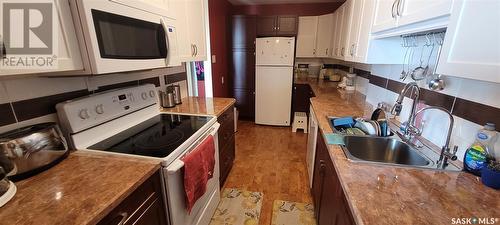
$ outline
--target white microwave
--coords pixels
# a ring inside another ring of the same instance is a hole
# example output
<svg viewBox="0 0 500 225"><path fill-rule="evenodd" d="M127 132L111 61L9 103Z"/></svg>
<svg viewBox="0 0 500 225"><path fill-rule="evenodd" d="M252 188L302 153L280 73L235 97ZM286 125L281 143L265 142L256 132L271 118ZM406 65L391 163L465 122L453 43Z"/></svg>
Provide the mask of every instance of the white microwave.
<svg viewBox="0 0 500 225"><path fill-rule="evenodd" d="M71 6L72 11L74 18L77 14L77 31L82 48L82 52L88 56L89 65L93 74L104 74L128 71L143 70L181 65L178 55L177 44L176 28L174 20L151 9L151 6L145 3L144 8L134 7L115 0L73 0Z"/></svg>

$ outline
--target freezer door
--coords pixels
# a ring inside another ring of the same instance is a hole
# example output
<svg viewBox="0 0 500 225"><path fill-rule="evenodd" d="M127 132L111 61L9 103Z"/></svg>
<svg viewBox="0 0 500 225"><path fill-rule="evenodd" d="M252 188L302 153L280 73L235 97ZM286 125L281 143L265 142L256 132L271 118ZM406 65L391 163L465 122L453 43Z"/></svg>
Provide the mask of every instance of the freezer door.
<svg viewBox="0 0 500 225"><path fill-rule="evenodd" d="M288 38L282 37L269 37L265 38L256 38L256 66L262 65L279 66L293 66L294 62L295 37Z"/></svg>
<svg viewBox="0 0 500 225"><path fill-rule="evenodd" d="M292 87L293 67L269 67L257 66L256 71L256 91L255 124L286 126L290 126Z"/></svg>

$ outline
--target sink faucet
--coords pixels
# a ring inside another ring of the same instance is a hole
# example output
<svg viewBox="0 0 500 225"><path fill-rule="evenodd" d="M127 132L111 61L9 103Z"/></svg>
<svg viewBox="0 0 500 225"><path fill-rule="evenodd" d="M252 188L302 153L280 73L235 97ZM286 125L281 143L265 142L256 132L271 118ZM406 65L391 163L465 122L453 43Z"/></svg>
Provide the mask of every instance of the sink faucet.
<svg viewBox="0 0 500 225"><path fill-rule="evenodd" d="M405 85L391 111L391 114L398 116L400 115L402 108L402 103L404 98L408 91L413 90L415 94L409 118L407 122L402 123L401 128L405 141L410 141L413 136L421 136L422 130L415 125L415 119L417 115L427 110L432 109L439 110L445 112L448 116L450 122L447 135L446 141L444 145L441 149L439 160L437 162L438 168L444 169L448 164L448 160L453 160L453 161L457 159L456 153L458 149L458 146L454 146L453 152L450 151L450 141L453 127L454 123L454 119L451 113L447 110L441 107L433 106L429 106L420 110L417 112L415 112L418 102L420 95L420 89L416 82L411 82Z"/></svg>
<svg viewBox="0 0 500 225"><path fill-rule="evenodd" d="M405 85L405 86L399 95L396 101L396 102L392 108L391 113L393 115L399 116L402 110L402 104L405 96L411 89L415 93L414 96L412 107L410 112L409 121L413 121L415 117L415 111L419 100L420 94L420 89L417 84L416 82L411 82ZM406 124L401 126L402 132L406 139L410 139L411 137L411 132L409 131L410 127Z"/></svg>

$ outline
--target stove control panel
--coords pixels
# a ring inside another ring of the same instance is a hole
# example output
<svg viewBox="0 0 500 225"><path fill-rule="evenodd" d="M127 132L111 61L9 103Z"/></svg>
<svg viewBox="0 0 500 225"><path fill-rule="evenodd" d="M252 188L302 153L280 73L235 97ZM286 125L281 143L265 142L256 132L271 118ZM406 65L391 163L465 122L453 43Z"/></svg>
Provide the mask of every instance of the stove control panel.
<svg viewBox="0 0 500 225"><path fill-rule="evenodd" d="M75 133L89 128L130 113L152 105L158 104L157 88L151 84L147 84L140 86L120 89L99 93L85 97L72 100L57 104L56 108L61 125L66 132Z"/></svg>

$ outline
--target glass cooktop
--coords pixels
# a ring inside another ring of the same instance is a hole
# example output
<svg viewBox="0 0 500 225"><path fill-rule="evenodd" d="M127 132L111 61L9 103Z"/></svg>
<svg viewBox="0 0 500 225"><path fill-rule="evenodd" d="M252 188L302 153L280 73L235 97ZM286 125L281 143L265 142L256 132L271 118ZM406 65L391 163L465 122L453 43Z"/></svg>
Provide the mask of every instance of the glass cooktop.
<svg viewBox="0 0 500 225"><path fill-rule="evenodd" d="M167 156L171 153L192 135L207 123L212 117L166 114L160 114L152 118L126 130L119 133L92 146L88 147L88 149L105 151L137 155L156 157L162 158Z"/></svg>

